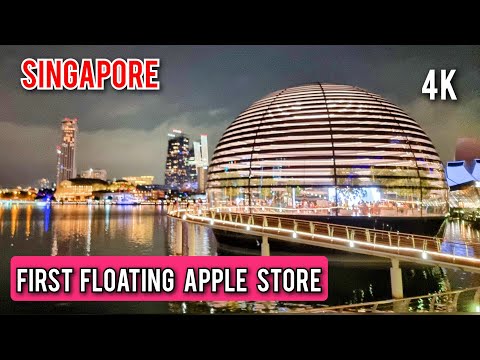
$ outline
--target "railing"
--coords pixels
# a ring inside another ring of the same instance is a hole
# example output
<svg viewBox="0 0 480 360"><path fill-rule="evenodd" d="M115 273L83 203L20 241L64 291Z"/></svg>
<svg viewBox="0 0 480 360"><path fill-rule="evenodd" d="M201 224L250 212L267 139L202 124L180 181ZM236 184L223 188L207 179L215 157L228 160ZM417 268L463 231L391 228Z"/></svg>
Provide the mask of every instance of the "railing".
<svg viewBox="0 0 480 360"><path fill-rule="evenodd" d="M310 313L326 313L330 312L351 313L376 313L393 312L397 313L414 312L458 312L458 303L460 296L469 293L473 298L465 312L475 312L480 313L480 287L473 287L459 290L401 299L395 299L346 305L334 306L311 309L303 309L295 312Z"/></svg>
<svg viewBox="0 0 480 360"><path fill-rule="evenodd" d="M246 233L256 236L268 235L268 237L295 242L343 249L349 251L387 257L400 258L404 260L429 264L448 265L454 265L476 271L480 271L480 243L470 242L449 242L452 253L442 251L442 238L396 232L341 225L260 214L254 214L246 212L233 212L231 208L210 208L206 205L181 209L174 206L168 206L168 214L175 217L236 232Z"/></svg>
<svg viewBox="0 0 480 360"><path fill-rule="evenodd" d="M397 217L420 216L421 212L418 209L390 207L380 207L376 208L372 207L364 208L358 207L334 206L318 207L320 206L310 207L306 206L288 207L277 207L262 205L251 205L247 206L239 205L225 205L217 207L218 208L235 212L245 212L283 214L317 215L334 216L340 215L345 216L364 216L368 217L377 216L390 216ZM441 216L446 214L438 213L426 214L424 211L423 217L434 216ZM185 202L181 206L185 207ZM199 206L195 204L192 206Z"/></svg>

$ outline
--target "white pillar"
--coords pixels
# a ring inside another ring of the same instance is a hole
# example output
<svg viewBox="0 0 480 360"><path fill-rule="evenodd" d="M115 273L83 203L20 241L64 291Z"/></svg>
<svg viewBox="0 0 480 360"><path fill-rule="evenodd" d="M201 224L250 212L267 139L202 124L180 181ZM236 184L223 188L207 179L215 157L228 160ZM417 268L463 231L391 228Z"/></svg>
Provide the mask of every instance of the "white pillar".
<svg viewBox="0 0 480 360"><path fill-rule="evenodd" d="M195 256L195 225L192 223L188 223L188 255L191 256Z"/></svg>
<svg viewBox="0 0 480 360"><path fill-rule="evenodd" d="M183 255L183 222L177 218L176 223L176 227L175 246L175 255Z"/></svg>
<svg viewBox="0 0 480 360"><path fill-rule="evenodd" d="M264 235L262 237L261 251L261 255L264 256L270 256L270 249L268 241L268 236Z"/></svg>
<svg viewBox="0 0 480 360"><path fill-rule="evenodd" d="M394 299L398 299L403 298L403 289L402 274L401 269L399 266L399 260L397 259L392 259L392 267L390 268L391 282L392 296Z"/></svg>

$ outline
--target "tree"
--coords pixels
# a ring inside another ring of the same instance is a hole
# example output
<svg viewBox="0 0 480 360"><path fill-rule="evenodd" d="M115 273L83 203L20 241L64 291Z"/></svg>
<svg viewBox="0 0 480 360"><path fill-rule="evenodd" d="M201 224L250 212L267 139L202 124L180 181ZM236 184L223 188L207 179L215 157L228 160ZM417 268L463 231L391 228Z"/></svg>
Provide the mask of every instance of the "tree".
<svg viewBox="0 0 480 360"><path fill-rule="evenodd" d="M363 188L360 180L354 170L354 168L340 168L336 170L337 182L337 191L342 197L348 201L352 201L359 200L367 196L367 191Z"/></svg>

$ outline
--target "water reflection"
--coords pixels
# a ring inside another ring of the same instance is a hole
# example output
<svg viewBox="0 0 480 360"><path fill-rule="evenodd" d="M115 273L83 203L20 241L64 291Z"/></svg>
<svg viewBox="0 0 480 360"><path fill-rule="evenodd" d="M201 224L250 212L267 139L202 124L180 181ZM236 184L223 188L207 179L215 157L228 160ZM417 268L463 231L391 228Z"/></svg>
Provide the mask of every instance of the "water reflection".
<svg viewBox="0 0 480 360"><path fill-rule="evenodd" d="M46 249L50 255L149 255L153 253L161 255L167 254L167 249L158 244L164 244L167 231L166 224L166 219L162 214L162 209L158 207L124 206L112 206L56 205L50 206L5 204L0 206L0 245L3 249L8 242L14 244L17 248L12 255L44 255ZM42 240L47 240L50 244L47 249ZM30 239L34 241L29 245L24 243ZM199 232L199 239L207 239ZM206 246L200 245L201 250Z"/></svg>
<svg viewBox="0 0 480 360"><path fill-rule="evenodd" d="M210 229L202 226L182 226L182 238L177 240L176 220L167 218L161 206L140 206L56 205L48 206L0 204L0 312L23 311L26 305L11 303L8 293L9 280L8 275L10 257L17 255L50 255L54 256L73 255L175 255L227 255L230 250L218 245ZM330 265L329 276L330 287L328 305L345 304L386 299L390 298L389 262L381 259L363 257L353 254L327 253ZM199 313L251 312L280 313L325 306L327 303L253 302L201 302L175 303L132 303L104 305L76 303L64 305L72 311L105 312L128 312L133 313L150 312ZM409 268L404 267L404 289L405 297L480 285L480 275L451 270L421 267ZM452 221L445 226L445 238L442 244L443 251L458 254L471 254L471 244L480 242L480 231L462 221ZM47 311L45 307L38 305L35 312ZM271 255L288 255L288 251L279 251ZM195 243L189 235L190 231L195 232ZM427 304L419 303L417 307L422 308ZM259 251L253 249L253 254L259 255Z"/></svg>
<svg viewBox="0 0 480 360"><path fill-rule="evenodd" d="M444 239L441 246L441 251L450 254L458 256L480 256L480 254L475 253L474 247L471 245L478 245L480 242L480 231L477 229L470 223L463 220L451 220L445 228Z"/></svg>

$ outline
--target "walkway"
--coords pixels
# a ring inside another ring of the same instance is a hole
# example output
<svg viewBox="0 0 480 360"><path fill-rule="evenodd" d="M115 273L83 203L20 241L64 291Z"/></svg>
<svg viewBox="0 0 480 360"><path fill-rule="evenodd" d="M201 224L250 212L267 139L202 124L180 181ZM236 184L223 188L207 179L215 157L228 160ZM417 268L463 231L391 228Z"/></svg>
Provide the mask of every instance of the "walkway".
<svg viewBox="0 0 480 360"><path fill-rule="evenodd" d="M258 215L246 213L237 213L225 208L205 209L201 210L193 209L176 209L171 205L168 210L168 215L190 223L208 226L214 229L223 230L262 238L262 255L269 255L268 238L294 243L310 245L369 255L393 259L393 268L398 268L398 261L449 268L460 269L466 271L480 273L480 244L476 243L469 244L461 242L452 245L453 254L442 252L442 242L441 238L355 227L294 219L273 215Z"/></svg>

